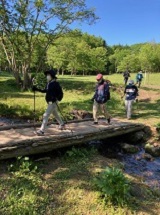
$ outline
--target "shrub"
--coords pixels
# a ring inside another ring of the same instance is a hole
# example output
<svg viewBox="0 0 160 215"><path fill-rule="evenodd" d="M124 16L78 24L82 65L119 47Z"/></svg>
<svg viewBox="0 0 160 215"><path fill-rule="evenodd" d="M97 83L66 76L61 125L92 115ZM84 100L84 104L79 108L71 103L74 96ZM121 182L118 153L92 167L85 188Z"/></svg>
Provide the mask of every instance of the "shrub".
<svg viewBox="0 0 160 215"><path fill-rule="evenodd" d="M116 205L123 206L128 202L130 195L129 190L130 192L130 186L129 182L120 169L114 168L110 168L108 167L95 178L94 179L94 183L100 192L102 197L104 198L105 202L111 202L111 203Z"/></svg>
<svg viewBox="0 0 160 215"><path fill-rule="evenodd" d="M157 132L160 133L160 123L157 123L156 128Z"/></svg>

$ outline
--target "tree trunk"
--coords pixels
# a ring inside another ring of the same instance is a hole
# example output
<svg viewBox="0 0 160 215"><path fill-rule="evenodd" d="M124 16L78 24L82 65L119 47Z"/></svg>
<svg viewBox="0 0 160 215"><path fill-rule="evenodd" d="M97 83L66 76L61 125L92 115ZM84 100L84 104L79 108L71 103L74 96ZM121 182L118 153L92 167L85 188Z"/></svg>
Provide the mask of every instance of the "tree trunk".
<svg viewBox="0 0 160 215"><path fill-rule="evenodd" d="M62 76L64 76L64 69L62 69Z"/></svg>
<svg viewBox="0 0 160 215"><path fill-rule="evenodd" d="M15 77L16 83L18 86L18 87L22 87L22 81L18 71L16 70L17 71L13 70L12 69L13 73L14 77Z"/></svg>
<svg viewBox="0 0 160 215"><path fill-rule="evenodd" d="M30 88L31 84L31 77L29 77L28 72L28 67L27 66L23 66L22 68L23 76L24 80L23 78L23 89L25 90L29 88Z"/></svg>

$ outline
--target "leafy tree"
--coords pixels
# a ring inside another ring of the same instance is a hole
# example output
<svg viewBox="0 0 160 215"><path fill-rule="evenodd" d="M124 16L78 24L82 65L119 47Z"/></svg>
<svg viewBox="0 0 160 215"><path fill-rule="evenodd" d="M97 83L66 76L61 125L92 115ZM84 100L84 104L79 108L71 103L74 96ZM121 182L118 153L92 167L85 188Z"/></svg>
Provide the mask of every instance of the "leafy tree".
<svg viewBox="0 0 160 215"><path fill-rule="evenodd" d="M97 72L101 72L99 71L104 72L105 70L106 62L106 58L107 50L103 47L96 47L98 48L94 48L90 50L91 62L91 69L95 71L96 70Z"/></svg>
<svg viewBox="0 0 160 215"><path fill-rule="evenodd" d="M69 25L76 21L81 22L86 22L92 24L96 18L93 9L89 9L86 7L85 0L12 0L14 1L6 0L2 0L0 3L0 44L4 51L9 65L13 73L16 80L17 84L22 84L24 89L28 88L30 84L31 78L29 75L32 63L32 58L36 56L34 51L36 47L41 46L41 53L38 57L39 59L39 63L36 67L37 73L41 68L41 64L46 57L46 51L55 38L57 38L65 32L69 30ZM20 74L22 70L22 79Z"/></svg>
<svg viewBox="0 0 160 215"><path fill-rule="evenodd" d="M128 49L124 49L120 48L119 50L119 48L115 50L113 55L109 56L109 59L112 64L113 66L114 64L114 67L115 71L113 72L120 72L116 69L118 69L118 67L125 56L126 57L129 53L130 55L130 50ZM126 66L128 66L127 64Z"/></svg>
<svg viewBox="0 0 160 215"><path fill-rule="evenodd" d="M91 71L99 70L99 69L103 71L105 70L106 60L106 49L103 45L103 40L100 39L92 36L90 37L85 34L81 33L81 32L77 30L66 34L62 37L58 38L50 47L47 52L47 62L50 66L59 68L59 70L63 70L61 71L67 70L71 72L71 75L75 74L80 73L84 75ZM91 40L87 40L86 37L90 39ZM85 35L85 37L82 36Z"/></svg>
<svg viewBox="0 0 160 215"><path fill-rule="evenodd" d="M155 72L160 71L160 44L152 43L148 43L144 45L143 45L141 49L139 54L139 58L141 63L141 68L144 70L146 70L150 72L153 71Z"/></svg>
<svg viewBox="0 0 160 215"><path fill-rule="evenodd" d="M129 54L123 58L120 62L117 68L119 72L120 71L122 72L126 70L126 68L128 68L130 72L136 72L140 70L141 68L141 66L139 58L136 54Z"/></svg>

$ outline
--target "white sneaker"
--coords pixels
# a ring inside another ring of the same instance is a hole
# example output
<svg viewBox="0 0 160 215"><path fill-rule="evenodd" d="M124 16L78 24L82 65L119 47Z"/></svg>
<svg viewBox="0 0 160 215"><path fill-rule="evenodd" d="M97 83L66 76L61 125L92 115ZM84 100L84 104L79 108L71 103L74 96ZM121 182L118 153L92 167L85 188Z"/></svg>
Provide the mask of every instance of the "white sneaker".
<svg viewBox="0 0 160 215"><path fill-rule="evenodd" d="M39 130L34 133L37 134L39 136L44 136L44 132L41 130Z"/></svg>
<svg viewBox="0 0 160 215"><path fill-rule="evenodd" d="M59 125L58 128L60 130L64 130L65 129L65 125L63 124L61 125Z"/></svg>

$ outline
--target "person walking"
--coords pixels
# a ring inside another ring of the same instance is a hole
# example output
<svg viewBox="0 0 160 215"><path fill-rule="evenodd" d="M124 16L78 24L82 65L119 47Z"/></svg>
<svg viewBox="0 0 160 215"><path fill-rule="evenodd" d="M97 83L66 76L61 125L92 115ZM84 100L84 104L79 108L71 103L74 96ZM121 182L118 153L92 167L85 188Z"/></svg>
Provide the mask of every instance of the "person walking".
<svg viewBox="0 0 160 215"><path fill-rule="evenodd" d="M123 74L125 87L127 84L128 80L130 76L130 74L128 70L126 70Z"/></svg>
<svg viewBox="0 0 160 215"><path fill-rule="evenodd" d="M95 92L92 99L90 99L94 102L93 105L93 112L94 124L98 124L98 117L97 115L99 108L104 115L109 125L111 120L111 119L110 115L106 109L106 105L105 107L106 102L110 99L109 84L109 83L104 80L102 74L98 74L96 77L97 82L95 90Z"/></svg>
<svg viewBox="0 0 160 215"><path fill-rule="evenodd" d="M143 77L142 71L139 71L136 76L136 85L140 88Z"/></svg>
<svg viewBox="0 0 160 215"><path fill-rule="evenodd" d="M37 88L36 86L33 86L32 90L34 91L38 91L46 94L45 98L47 103L47 108L44 114L43 115L43 120L40 128L37 132L36 130L36 134L40 136L44 135L44 132L47 126L48 121L50 114L51 116L52 112L59 125L59 129L64 129L64 123L58 112L57 108L58 106L57 104L59 97L63 98L63 92L59 82L57 82L56 72L53 70L49 70L44 72L45 76L46 74L47 83L46 88L42 90Z"/></svg>
<svg viewBox="0 0 160 215"><path fill-rule="evenodd" d="M137 86L134 85L134 81L133 80L129 80L128 85L125 87L124 94L122 97L122 99L125 95L125 107L128 121L130 118L131 120L132 112L132 108L134 101L135 103L136 98L138 95L138 90Z"/></svg>

